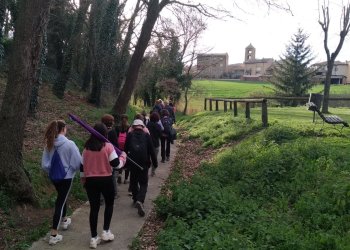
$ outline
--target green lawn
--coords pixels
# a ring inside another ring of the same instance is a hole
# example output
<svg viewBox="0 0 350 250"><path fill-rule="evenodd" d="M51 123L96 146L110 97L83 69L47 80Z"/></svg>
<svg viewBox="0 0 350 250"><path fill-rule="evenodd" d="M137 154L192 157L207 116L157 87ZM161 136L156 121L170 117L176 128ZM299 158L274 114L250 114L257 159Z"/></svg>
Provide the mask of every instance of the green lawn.
<svg viewBox="0 0 350 250"><path fill-rule="evenodd" d="M350 154L350 128L344 128L342 135L327 124L321 134L322 123L312 124L312 112L302 107L294 108L269 108L269 127L265 129L261 128L260 109L256 108L252 109L252 120L245 120L243 110L239 110L239 117L233 117L232 113L216 112L201 112L194 115L180 118L177 124L186 130L192 138L200 138L205 147L227 147L214 157L213 161L204 163L190 181L185 181L180 178L171 178L170 190L156 200L157 213L165 220L164 227L157 238L158 249L306 249L350 249ZM342 108L338 108L330 110L350 122L350 110ZM179 168L185 171L187 166L178 161L172 175L176 175ZM234 147L230 146L232 141L240 139L240 144Z"/></svg>
<svg viewBox="0 0 350 250"><path fill-rule="evenodd" d="M189 103L188 110L190 114L198 112L203 111L204 107L204 97L221 97L225 98L232 97L243 97L266 96L273 95L273 86L269 83L252 82L234 81L194 80L192 88L189 92ZM350 96L350 85L331 85L331 95L335 95ZM310 92L314 92L317 93L322 92L324 86L320 85L316 85ZM178 106L178 110L183 111L183 101L183 99Z"/></svg>

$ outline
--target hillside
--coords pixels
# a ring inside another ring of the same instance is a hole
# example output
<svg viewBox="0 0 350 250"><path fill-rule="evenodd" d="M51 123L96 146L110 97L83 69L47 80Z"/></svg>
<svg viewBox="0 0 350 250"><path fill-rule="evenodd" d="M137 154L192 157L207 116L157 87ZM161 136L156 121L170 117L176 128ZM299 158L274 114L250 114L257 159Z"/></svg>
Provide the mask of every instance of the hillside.
<svg viewBox="0 0 350 250"><path fill-rule="evenodd" d="M16 205L12 199L2 189L0 192L0 249L25 249L29 246L31 242L49 231L52 213L52 207L54 203L54 189L41 169L40 163L43 146L43 136L46 126L51 120L58 119L64 119L68 125L68 131L67 136L75 141L81 150L83 143L87 138L88 134L81 128L68 119L67 113L72 113L77 115L91 124L98 122L100 118L108 109L98 109L87 103L83 95L73 90L68 91L63 100L56 98L52 93L48 84L43 84L40 89L38 110L34 117L29 117L26 126L23 152L25 169L33 185L36 196L39 204L34 207L29 205L23 206ZM70 204L69 211L79 206L82 202L86 200L85 193L82 189L78 179L75 180L69 203ZM6 80L3 76L0 80L0 95L1 101L4 90Z"/></svg>

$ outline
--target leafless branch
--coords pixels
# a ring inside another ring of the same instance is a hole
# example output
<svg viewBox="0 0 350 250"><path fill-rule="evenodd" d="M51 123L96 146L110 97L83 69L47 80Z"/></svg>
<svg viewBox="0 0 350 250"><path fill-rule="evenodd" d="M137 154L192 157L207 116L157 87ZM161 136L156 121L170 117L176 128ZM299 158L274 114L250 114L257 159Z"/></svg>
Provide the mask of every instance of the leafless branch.
<svg viewBox="0 0 350 250"><path fill-rule="evenodd" d="M230 12L230 11L227 10L222 8L217 8L207 5L199 3L189 3L191 2L185 3L180 1L174 0L170 0L169 3L171 5L183 6L189 8L196 10L196 11L202 15L211 18L220 19L229 18L227 17L231 18L233 17Z"/></svg>

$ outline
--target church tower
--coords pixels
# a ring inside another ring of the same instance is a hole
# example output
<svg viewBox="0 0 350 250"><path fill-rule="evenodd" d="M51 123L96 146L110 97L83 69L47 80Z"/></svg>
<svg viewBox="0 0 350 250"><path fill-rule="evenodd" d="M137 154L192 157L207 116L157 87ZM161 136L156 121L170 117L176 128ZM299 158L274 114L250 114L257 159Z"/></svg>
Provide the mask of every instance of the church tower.
<svg viewBox="0 0 350 250"><path fill-rule="evenodd" d="M243 61L255 60L255 56L256 50L252 45L251 42L245 49L245 60Z"/></svg>

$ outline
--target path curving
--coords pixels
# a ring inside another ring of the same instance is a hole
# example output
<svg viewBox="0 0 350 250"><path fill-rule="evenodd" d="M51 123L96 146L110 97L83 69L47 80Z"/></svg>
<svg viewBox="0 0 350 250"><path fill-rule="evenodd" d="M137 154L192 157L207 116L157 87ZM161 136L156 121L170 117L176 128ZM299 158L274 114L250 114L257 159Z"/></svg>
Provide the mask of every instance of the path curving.
<svg viewBox="0 0 350 250"><path fill-rule="evenodd" d="M127 191L128 187L128 184L118 184L118 193L119 197L115 200L113 217L111 223L111 230L116 236L114 241L98 245L97 249L112 250L127 250L142 227L148 216L153 208L153 201L159 194L162 186L170 173L170 167L174 160L177 151L177 147L174 143L171 148L171 154L170 161L163 163L159 162L159 166L154 177L149 176L149 184L145 202L144 205L146 214L145 217L140 217L137 213L137 209L132 206L132 200ZM88 218L89 218L89 204L86 203L72 214L72 223L70 227L67 231L59 231L63 236L63 241L58 243L54 246L50 246L48 243L47 236L33 243L30 250L72 250L89 249L90 233ZM101 206L100 210L98 226L98 233L102 232L103 214L104 206Z"/></svg>

